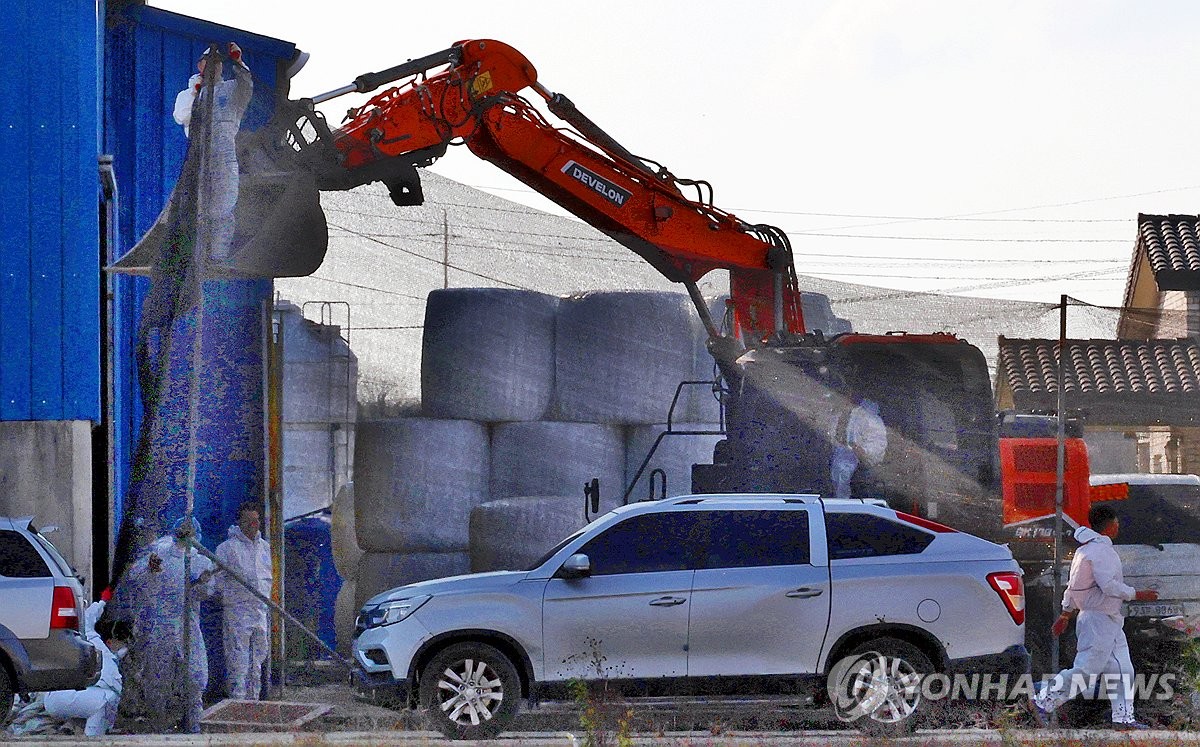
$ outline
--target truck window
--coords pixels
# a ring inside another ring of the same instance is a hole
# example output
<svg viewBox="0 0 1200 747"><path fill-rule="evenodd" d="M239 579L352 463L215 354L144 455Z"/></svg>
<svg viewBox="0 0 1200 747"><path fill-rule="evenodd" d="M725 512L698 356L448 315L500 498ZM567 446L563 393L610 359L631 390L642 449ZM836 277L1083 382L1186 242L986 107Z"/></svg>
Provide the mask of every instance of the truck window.
<svg viewBox="0 0 1200 747"><path fill-rule="evenodd" d="M585 544L579 551L589 556L593 576L634 573L659 572L691 569L695 567L694 558L699 542L699 512L684 511L643 514L619 522Z"/></svg>
<svg viewBox="0 0 1200 747"><path fill-rule="evenodd" d="M42 578L51 576L51 572L40 555L27 539L17 532L8 530L0 530L0 575L12 578Z"/></svg>
<svg viewBox="0 0 1200 747"><path fill-rule="evenodd" d="M1120 531L1114 543L1152 545L1174 543L1199 543L1200 537L1200 486L1183 484L1134 484L1129 486L1129 496L1123 500L1112 501L1110 505L1116 510L1120 523Z"/></svg>
<svg viewBox="0 0 1200 747"><path fill-rule="evenodd" d="M872 514L830 512L825 515L830 560L912 554L920 553L933 541L933 535L916 528Z"/></svg>
<svg viewBox="0 0 1200 747"><path fill-rule="evenodd" d="M810 560L808 512L803 510L769 511L733 511L702 512L708 517L710 537L702 559L701 568L734 568L808 564Z"/></svg>

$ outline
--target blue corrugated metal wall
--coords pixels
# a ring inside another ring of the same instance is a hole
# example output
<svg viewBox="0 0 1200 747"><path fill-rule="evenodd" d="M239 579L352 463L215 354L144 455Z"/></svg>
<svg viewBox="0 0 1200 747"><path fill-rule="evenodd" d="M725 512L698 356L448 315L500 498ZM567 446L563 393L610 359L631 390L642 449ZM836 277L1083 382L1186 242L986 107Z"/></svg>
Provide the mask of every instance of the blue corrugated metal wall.
<svg viewBox="0 0 1200 747"><path fill-rule="evenodd" d="M175 96L187 83L208 43L238 42L256 79L255 98L242 127L252 129L262 125L271 114L273 90L280 70L297 54L294 44L136 4L111 15L106 36L106 150L115 155L114 166L120 191L117 244L107 261L112 262L127 251L152 224L166 204L186 154L187 139L171 117ZM238 444L252 448L234 450L232 440L215 449L204 479L226 498L213 503L198 515L210 537L227 526L237 502L262 495L262 398L259 378L262 371L260 309L271 293L270 281L233 281L208 284L209 306L206 333L216 331L222 353L207 346L205 369L227 385L210 391L222 401L208 400L208 406L227 407L227 426ZM112 279L113 373L113 439L115 522L120 522L131 485L131 468L142 414L135 359L137 319L150 283L144 278L117 275Z"/></svg>
<svg viewBox="0 0 1200 747"><path fill-rule="evenodd" d="M61 0L49 3L26 0L5 2L0 25L0 100L3 104L0 126L0 285L0 420L100 420L100 267L98 225L98 90L95 0Z"/></svg>
<svg viewBox="0 0 1200 747"><path fill-rule="evenodd" d="M254 97L242 129L260 127L271 115L277 78L297 53L293 44L136 4L109 14L105 39L105 148L112 155L120 194L117 221L118 238L107 259L111 263L127 252L153 223L167 203L186 155L187 139L172 117L174 100L210 43L238 42L255 79ZM196 466L196 514L210 549L223 540L241 502L263 498L265 481L264 404L264 334L263 311L271 296L270 280L253 281L216 281L205 283L198 424L200 446ZM137 444L143 417L135 357L139 315L149 289L148 279L117 275L111 278L113 358L112 433L114 522L121 522L131 496L164 495L163 486L186 486L188 409L185 402L191 380L191 320L175 325L182 335L172 346L164 399L150 430L153 450L138 455ZM219 687L223 671L218 610L210 608L203 611L213 687ZM166 516L138 514L156 533L184 512L184 490L167 489Z"/></svg>

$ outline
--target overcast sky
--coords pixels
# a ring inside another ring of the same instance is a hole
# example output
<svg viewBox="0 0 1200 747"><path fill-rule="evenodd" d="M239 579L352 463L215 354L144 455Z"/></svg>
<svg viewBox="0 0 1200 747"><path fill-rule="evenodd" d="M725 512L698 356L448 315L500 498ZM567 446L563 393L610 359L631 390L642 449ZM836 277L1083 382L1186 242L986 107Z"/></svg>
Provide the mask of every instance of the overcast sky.
<svg viewBox="0 0 1200 747"><path fill-rule="evenodd" d="M1137 213L1200 213L1200 174L1195 139L1200 81L1195 39L1200 4L1191 2L989 2L893 0L750 2L611 0L602 3L458 2L428 4L367 0L274 4L239 0L151 0L151 5L293 42L312 57L293 82L293 97L315 95L465 38L494 38L515 46L535 64L541 84L564 95L632 151L667 165L677 176L710 181L717 206L753 222L769 222L790 232L800 273L881 286L1055 302L1062 292L1098 304L1119 305L1135 238ZM457 147L432 168L440 174L513 200L544 207L548 204L499 170ZM343 97L324 107L333 122L364 97Z"/></svg>

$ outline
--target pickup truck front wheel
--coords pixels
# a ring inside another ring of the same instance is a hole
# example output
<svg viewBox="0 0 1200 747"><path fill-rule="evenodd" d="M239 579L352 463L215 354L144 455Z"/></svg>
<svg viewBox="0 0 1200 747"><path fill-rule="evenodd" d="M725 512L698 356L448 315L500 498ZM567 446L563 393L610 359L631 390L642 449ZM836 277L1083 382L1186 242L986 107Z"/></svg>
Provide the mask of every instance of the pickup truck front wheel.
<svg viewBox="0 0 1200 747"><path fill-rule="evenodd" d="M892 638L880 638L857 646L847 657L848 665L839 674L834 694L839 717L853 722L855 726L872 735L894 737L906 735L914 729L919 715L924 709L922 686L924 677L934 671L929 659L918 648L907 642Z"/></svg>
<svg viewBox="0 0 1200 747"><path fill-rule="evenodd" d="M452 739L485 739L494 737L506 728L515 717L521 694L520 678L514 664L496 648L484 643L458 643L448 647L434 656L421 673L419 689L421 704L437 729Z"/></svg>

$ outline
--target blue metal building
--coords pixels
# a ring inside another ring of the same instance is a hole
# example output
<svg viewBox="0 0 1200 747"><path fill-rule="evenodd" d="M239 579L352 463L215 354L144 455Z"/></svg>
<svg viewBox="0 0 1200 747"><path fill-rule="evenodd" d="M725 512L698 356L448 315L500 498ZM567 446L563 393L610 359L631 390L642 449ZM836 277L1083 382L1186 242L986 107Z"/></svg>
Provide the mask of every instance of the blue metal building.
<svg viewBox="0 0 1200 747"><path fill-rule="evenodd" d="M187 138L172 116L175 98L196 70L196 63L211 43L238 42L255 79L255 92L242 129L257 129L271 116L279 82L298 53L293 44L134 3L110 4L105 33L105 150L112 155L117 194L113 239L106 248L106 261L110 264L127 252L157 218L169 199L186 152ZM272 293L270 280L207 282L204 334L202 403L209 413L198 482L211 499L198 507L197 516L206 534L218 542L242 501L264 497L264 311ZM131 473L142 415L135 357L138 314L150 283L144 278L114 274L109 278L112 395L110 429L114 526L121 520L126 497L135 486ZM164 469L181 470L186 466L169 462Z"/></svg>
<svg viewBox="0 0 1200 747"><path fill-rule="evenodd" d="M112 536L131 488L131 469L142 414L134 355L140 308L149 286L148 279L107 273L102 269L124 254L154 221L166 203L186 153L187 139L172 118L172 105L209 43L238 42L256 79L255 98L243 127L259 127L271 114L279 82L298 54L294 44L149 7L135 0L62 0L53 3L13 0L4 5L0 27L0 97L5 109L0 129L0 205L0 399L0 515L35 513L45 522L66 525L56 537L87 577L106 583ZM206 289L208 314L205 335L206 406L221 415L212 419L213 447L204 453L205 488L219 497L200 517L213 534L229 525L238 502L263 496L265 476L263 393L265 309L271 294L270 280L213 282Z"/></svg>
<svg viewBox="0 0 1200 747"><path fill-rule="evenodd" d="M5 166L0 178L0 257L0 421L101 421L100 277L97 162L100 125L97 84L97 35L94 0L66 0L49 4L18 0L5 6L0 32L0 76L4 114L0 134L0 160Z"/></svg>

